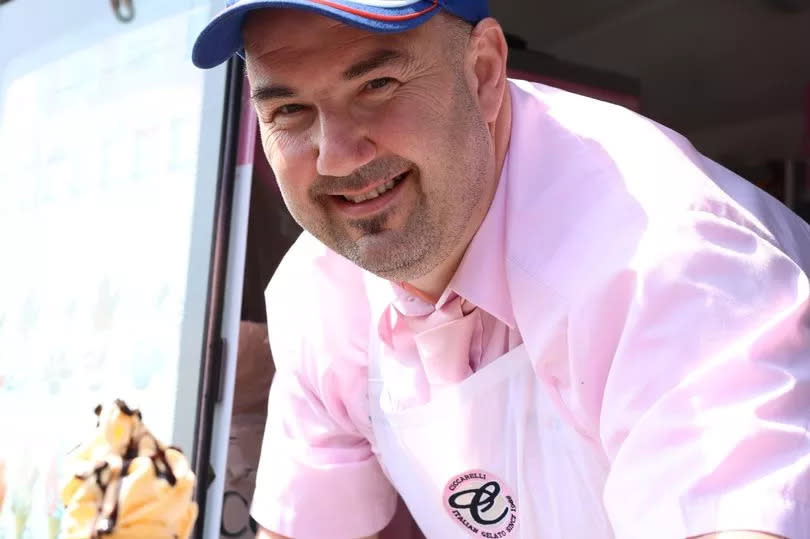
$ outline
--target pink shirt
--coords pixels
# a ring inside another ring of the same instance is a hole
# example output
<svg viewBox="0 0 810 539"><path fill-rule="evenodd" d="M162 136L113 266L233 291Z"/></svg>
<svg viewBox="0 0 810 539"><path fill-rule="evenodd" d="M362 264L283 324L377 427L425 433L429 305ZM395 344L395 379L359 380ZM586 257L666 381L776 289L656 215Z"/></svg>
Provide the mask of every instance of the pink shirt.
<svg viewBox="0 0 810 539"><path fill-rule="evenodd" d="M276 368L252 514L266 528L291 537L345 538L369 535L384 527L393 514L397 498L376 460L368 413L367 370L371 324L389 351L380 367L396 405L404 409L428 401L433 393L468 376L521 342L525 344L537 375L558 390L567 420L602 447L611 467L603 492L606 509L617 537L686 537L717 530L753 529L796 538L810 538L810 348L809 309L810 227L769 196L696 152L683 137L625 109L539 85L512 80L513 120L510 148L493 204L448 288L435 307L352 265L304 233L284 259L267 290L268 324Z"/></svg>

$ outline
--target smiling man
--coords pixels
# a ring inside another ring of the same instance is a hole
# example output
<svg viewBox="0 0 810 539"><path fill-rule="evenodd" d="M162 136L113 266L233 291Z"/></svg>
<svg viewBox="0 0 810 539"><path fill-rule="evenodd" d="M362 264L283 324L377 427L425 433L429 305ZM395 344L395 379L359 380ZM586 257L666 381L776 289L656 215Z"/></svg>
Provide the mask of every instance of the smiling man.
<svg viewBox="0 0 810 539"><path fill-rule="evenodd" d="M622 108L506 77L507 48L502 30L481 0L244 0L233 2L202 31L192 54L198 67L213 67L239 52L244 58L264 148L289 210L305 230L277 270L267 290L268 323L276 370L252 510L264 537L347 538L374 536L391 520L399 494L427 538L479 537L568 538L810 537L810 345L809 310L810 227L775 200L703 156L678 134Z"/></svg>

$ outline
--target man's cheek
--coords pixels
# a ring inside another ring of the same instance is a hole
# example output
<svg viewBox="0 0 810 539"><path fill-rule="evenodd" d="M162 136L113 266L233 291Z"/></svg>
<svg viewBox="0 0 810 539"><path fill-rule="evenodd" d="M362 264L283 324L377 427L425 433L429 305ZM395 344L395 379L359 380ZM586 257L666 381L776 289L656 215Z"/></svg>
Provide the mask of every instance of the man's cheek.
<svg viewBox="0 0 810 539"><path fill-rule="evenodd" d="M280 187L292 196L297 196L294 191L301 191L305 194L311 185L316 174L314 165L315 163L314 159L303 159L301 155L297 155L293 153L271 148L267 153L268 162Z"/></svg>
<svg viewBox="0 0 810 539"><path fill-rule="evenodd" d="M369 127L369 134L384 146L389 147L408 147L416 143L424 142L424 137L429 131L429 126L433 123L432 114L426 111L419 101L412 100L407 102L402 100L390 103L374 117L374 121Z"/></svg>

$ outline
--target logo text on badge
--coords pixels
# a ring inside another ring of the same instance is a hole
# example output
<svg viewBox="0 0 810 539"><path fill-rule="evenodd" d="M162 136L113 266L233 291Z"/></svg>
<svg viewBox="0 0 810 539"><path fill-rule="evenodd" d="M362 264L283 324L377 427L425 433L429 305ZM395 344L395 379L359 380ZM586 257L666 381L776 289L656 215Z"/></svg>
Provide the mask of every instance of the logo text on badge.
<svg viewBox="0 0 810 539"><path fill-rule="evenodd" d="M502 480L490 473L482 470L471 470L455 476L446 485L443 495L444 506L451 518L473 535L487 539L494 539L506 537L516 529L518 518L518 511L515 497Z"/></svg>

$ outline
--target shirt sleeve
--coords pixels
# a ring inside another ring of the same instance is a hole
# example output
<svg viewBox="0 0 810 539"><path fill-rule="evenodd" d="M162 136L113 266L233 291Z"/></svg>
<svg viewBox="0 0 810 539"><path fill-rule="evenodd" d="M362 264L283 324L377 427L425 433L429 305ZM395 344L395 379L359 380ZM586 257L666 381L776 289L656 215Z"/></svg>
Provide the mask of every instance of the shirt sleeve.
<svg viewBox="0 0 810 539"><path fill-rule="evenodd" d="M323 345L311 311L306 312L306 303L285 301L283 289L280 295L272 296L272 282L268 294L268 322L271 348L276 366L276 373L270 389L268 412L251 511L253 518L265 529L296 539L348 539L373 535L385 527L395 514L397 494L383 473L366 435L357 428L359 406L345 401L347 391L362 399L367 393L367 370L362 364L343 361L338 343L332 351ZM317 350L332 352L334 356L330 358ZM308 325L295 321L308 319Z"/></svg>
<svg viewBox="0 0 810 539"><path fill-rule="evenodd" d="M369 536L381 530L392 518L396 508L396 495L384 475L366 440L337 426L315 396L307 392L293 374L278 372L270 392L269 413L263 441L251 511L253 518L266 529L296 539L320 538L345 539Z"/></svg>
<svg viewBox="0 0 810 539"><path fill-rule="evenodd" d="M611 296L613 303L603 310L623 313L604 387L599 426L601 439L611 464L603 498L617 538L686 538L719 531L746 530L766 532L794 539L810 539L810 320L808 279L804 272L769 239L731 221L706 213L696 213L691 220L641 248L632 272L620 277L615 289L628 292ZM604 320L606 327L618 323Z"/></svg>

